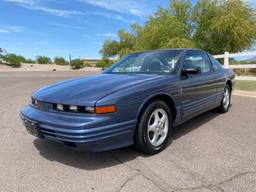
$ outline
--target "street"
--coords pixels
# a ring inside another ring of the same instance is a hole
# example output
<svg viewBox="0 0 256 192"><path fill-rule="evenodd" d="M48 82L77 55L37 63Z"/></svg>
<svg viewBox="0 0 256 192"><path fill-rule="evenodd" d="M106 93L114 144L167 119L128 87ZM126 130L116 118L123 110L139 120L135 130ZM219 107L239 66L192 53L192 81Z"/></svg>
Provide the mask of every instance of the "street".
<svg viewBox="0 0 256 192"><path fill-rule="evenodd" d="M19 118L19 111L21 107L29 103L31 93L38 88L54 82L83 75L84 71L78 72L10 72L0 73L0 146L0 192L36 192L46 192L50 191L59 192L133 192L137 191L142 192L162 191L201 192L219 191L232 192L251 192L256 191L256 98L233 96L232 106L227 114L219 114L215 112L207 112L176 128L166 149L160 153L153 156L149 156L139 153L132 147L101 153L89 153L74 151L66 148L60 144L50 141L37 139L26 132Z"/></svg>

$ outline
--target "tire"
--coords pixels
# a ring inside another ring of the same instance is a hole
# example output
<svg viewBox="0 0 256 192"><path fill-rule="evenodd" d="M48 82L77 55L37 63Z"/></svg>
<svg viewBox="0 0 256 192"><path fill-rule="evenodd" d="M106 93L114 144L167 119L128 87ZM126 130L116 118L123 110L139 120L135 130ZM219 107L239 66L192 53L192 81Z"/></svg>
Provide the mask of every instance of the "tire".
<svg viewBox="0 0 256 192"><path fill-rule="evenodd" d="M218 111L222 113L224 113L228 112L230 107L231 101L231 90L229 86L230 85L225 85L224 91L224 95L220 105L218 108Z"/></svg>
<svg viewBox="0 0 256 192"><path fill-rule="evenodd" d="M168 140L172 131L172 118L170 110L166 103L160 100L155 100L150 103L147 106L143 112L139 120L138 125L135 136L135 146L138 150L143 152L147 154L155 154L163 150L166 146L168 142Z"/></svg>

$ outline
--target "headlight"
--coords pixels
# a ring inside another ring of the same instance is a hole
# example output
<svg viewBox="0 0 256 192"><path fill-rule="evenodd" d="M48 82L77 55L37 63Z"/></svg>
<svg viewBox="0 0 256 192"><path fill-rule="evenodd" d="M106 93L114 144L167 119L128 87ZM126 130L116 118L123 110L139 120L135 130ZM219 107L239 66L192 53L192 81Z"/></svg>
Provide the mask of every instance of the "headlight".
<svg viewBox="0 0 256 192"><path fill-rule="evenodd" d="M95 108L90 106L86 106L88 107L85 107L85 110L91 113L94 113L95 112Z"/></svg>
<svg viewBox="0 0 256 192"><path fill-rule="evenodd" d="M55 104L54 107L55 110L66 112L70 112L85 113L92 113L101 114L108 113L112 113L116 112L116 105L97 106L96 107L92 106L83 106L69 105Z"/></svg>
<svg viewBox="0 0 256 192"><path fill-rule="evenodd" d="M56 107L57 110L62 111L64 110L64 106L61 104L57 104Z"/></svg>
<svg viewBox="0 0 256 192"><path fill-rule="evenodd" d="M69 105L58 104L53 104L53 109L59 111L68 112L83 113L94 113L95 111L94 107L86 106Z"/></svg>
<svg viewBox="0 0 256 192"><path fill-rule="evenodd" d="M78 106L76 106L70 105L69 108L70 111L74 112L78 112Z"/></svg>
<svg viewBox="0 0 256 192"><path fill-rule="evenodd" d="M52 109L58 111L64 112L83 113L93 113L98 114L113 113L117 111L116 106L115 104L110 105L98 106L83 106L73 105L57 104L53 104L45 102L37 101L36 99L32 98L31 99L32 106L33 105L37 107L51 110Z"/></svg>
<svg viewBox="0 0 256 192"><path fill-rule="evenodd" d="M31 101L32 105L37 105L38 103L38 101L36 99L32 98L31 97Z"/></svg>

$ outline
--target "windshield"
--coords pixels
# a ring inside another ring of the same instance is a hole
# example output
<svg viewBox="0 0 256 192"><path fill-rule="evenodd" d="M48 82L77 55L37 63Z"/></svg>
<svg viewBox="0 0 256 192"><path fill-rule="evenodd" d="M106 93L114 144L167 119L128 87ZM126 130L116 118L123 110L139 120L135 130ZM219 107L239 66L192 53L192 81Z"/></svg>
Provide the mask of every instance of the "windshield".
<svg viewBox="0 0 256 192"><path fill-rule="evenodd" d="M174 50L170 51L163 51L153 52L137 53L129 55L110 67L103 72L105 73L169 73L174 74L176 70L179 58L182 51L178 50Z"/></svg>

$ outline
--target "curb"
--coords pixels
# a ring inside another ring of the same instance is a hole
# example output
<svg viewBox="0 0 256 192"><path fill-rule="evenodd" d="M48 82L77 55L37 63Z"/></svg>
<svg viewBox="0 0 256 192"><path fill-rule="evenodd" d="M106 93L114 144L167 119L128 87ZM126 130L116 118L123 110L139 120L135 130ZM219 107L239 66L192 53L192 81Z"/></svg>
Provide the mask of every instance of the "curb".
<svg viewBox="0 0 256 192"><path fill-rule="evenodd" d="M233 93L233 95L240 96L248 97L255 98L256 98L256 92L244 91L239 90L235 90Z"/></svg>

